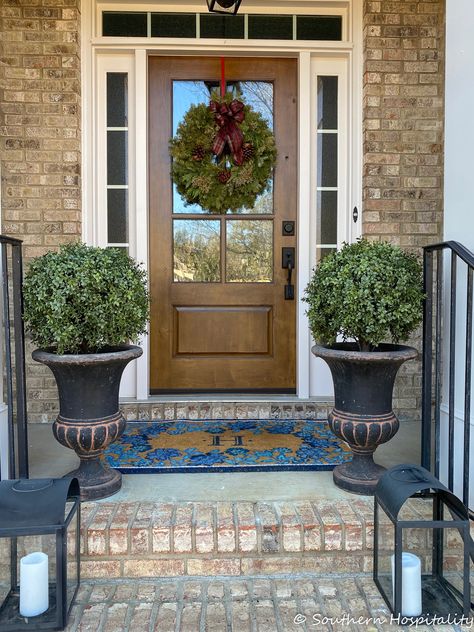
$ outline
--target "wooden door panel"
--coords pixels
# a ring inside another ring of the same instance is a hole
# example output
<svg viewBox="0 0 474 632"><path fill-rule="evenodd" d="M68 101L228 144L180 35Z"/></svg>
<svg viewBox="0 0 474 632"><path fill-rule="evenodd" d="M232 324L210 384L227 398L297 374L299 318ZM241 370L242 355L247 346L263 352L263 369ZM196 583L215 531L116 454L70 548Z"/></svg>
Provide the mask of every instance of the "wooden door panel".
<svg viewBox="0 0 474 632"><path fill-rule="evenodd" d="M173 209L173 194L170 178L170 160L168 146L173 127L173 82L200 81L216 82L220 75L220 58L150 57L149 65L149 148L151 311L150 337L151 347L150 381L152 392L169 392L186 390L207 391L238 391L295 392L296 301L283 300L287 271L281 267L281 248L296 246L296 236L282 236L282 220L296 220L296 188L297 158L296 59L280 59L226 58L226 77L228 81L271 82L273 93L273 125L278 154L273 184L273 207L264 214L246 213L221 216L190 212L185 208ZM200 227L216 228L220 222L220 231L215 231L213 256L219 247L220 262L207 277L197 277L189 272L174 241L177 229L192 231L197 224L185 224L200 219ZM227 241L233 237L232 230L244 229L244 221L252 229L261 220L267 220L266 247L272 248L273 270L262 270L261 276L239 276L239 252L230 252ZM295 271L292 282L296 284Z"/></svg>
<svg viewBox="0 0 474 632"><path fill-rule="evenodd" d="M195 354L214 355L228 355L243 354L249 356L254 355L271 354L272 306L240 306L236 307L228 306L176 306L175 311L175 320L174 331L176 355L191 355Z"/></svg>

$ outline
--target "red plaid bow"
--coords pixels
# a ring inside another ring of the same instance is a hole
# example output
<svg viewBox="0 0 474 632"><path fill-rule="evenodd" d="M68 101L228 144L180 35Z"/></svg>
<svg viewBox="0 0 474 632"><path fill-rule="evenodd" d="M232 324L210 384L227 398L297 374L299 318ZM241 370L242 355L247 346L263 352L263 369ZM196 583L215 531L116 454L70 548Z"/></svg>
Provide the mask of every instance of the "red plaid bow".
<svg viewBox="0 0 474 632"><path fill-rule="evenodd" d="M244 160L243 155L243 134L238 124L245 119L244 104L235 98L230 104L215 101L211 101L209 108L214 113L216 122L220 128L214 139L212 149L213 153L217 156L221 155L227 145L233 158L234 163L239 166L243 164Z"/></svg>

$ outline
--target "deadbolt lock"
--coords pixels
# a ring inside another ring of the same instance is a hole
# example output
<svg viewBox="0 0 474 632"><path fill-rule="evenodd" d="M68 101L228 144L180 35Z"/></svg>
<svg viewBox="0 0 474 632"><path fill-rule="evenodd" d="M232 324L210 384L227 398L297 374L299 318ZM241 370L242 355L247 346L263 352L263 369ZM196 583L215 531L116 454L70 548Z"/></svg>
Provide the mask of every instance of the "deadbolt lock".
<svg viewBox="0 0 474 632"><path fill-rule="evenodd" d="M294 236L295 234L295 222L293 221L287 220L283 220L282 223L282 235L285 236Z"/></svg>

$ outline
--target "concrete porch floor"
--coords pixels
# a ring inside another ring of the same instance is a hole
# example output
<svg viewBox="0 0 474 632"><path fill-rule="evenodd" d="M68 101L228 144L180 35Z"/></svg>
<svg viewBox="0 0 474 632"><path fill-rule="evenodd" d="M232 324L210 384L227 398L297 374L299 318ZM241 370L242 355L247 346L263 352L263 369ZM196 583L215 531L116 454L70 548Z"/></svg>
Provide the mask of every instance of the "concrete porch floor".
<svg viewBox="0 0 474 632"><path fill-rule="evenodd" d="M371 577L372 539L372 500L341 492L334 487L330 472L133 475L124 476L122 492L109 499L84 505L83 581L66 632L297 632L324 631L381 632L409 629L393 620ZM30 427L31 467L33 476L59 476L76 465L75 456L55 442L49 426L39 425ZM420 424L404 423L396 437L378 450L377 461L386 466L402 462L419 462ZM461 625L417 625L417 629L429 631L461 632ZM226 512L231 504L238 517L236 525ZM245 511L255 512L255 520L245 515ZM174 518L166 518L165 511L172 511ZM296 508L299 518L290 513Z"/></svg>
<svg viewBox="0 0 474 632"><path fill-rule="evenodd" d="M334 486L331 472L245 472L239 473L124 475L122 491L107 500L83 504L81 588L66 631L72 632L291 632L317 630L332 632L343 630L381 632L402 629L392 619L371 578L373 507L371 499L345 493ZM31 425L29 433L31 477L61 476L76 466L76 456L55 441L49 425ZM416 423L403 423L395 439L378 450L376 461L387 467L402 462L419 462L420 426ZM428 626L419 629L459 631L461 626Z"/></svg>
<svg viewBox="0 0 474 632"><path fill-rule="evenodd" d="M355 495L344 492L334 486L331 472L317 472L307 471L293 472L283 471L281 472L253 472L170 474L136 474L123 476L123 485L121 491L105 501L119 502L140 501L146 502L231 501L291 501L320 499L333 500L352 499ZM29 429L30 477L59 477L78 466L78 459L72 451L60 445L54 438L49 424L30 424ZM388 443L377 448L375 459L379 464L388 467L401 463L419 463L421 430L420 424L415 422L402 422L398 434Z"/></svg>

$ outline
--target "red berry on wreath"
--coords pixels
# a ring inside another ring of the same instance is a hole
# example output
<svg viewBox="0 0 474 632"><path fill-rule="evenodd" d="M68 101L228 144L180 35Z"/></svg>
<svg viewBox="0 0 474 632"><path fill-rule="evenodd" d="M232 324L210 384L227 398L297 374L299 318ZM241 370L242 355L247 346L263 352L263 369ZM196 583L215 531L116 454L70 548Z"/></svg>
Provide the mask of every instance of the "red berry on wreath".
<svg viewBox="0 0 474 632"><path fill-rule="evenodd" d="M193 160L198 161L202 161L204 158L206 153L204 149L201 145L199 145L195 147L195 148L192 155Z"/></svg>
<svg viewBox="0 0 474 632"><path fill-rule="evenodd" d="M253 144L249 142L247 142L243 144L243 155L244 161L248 161L249 160L254 156L255 150Z"/></svg>
<svg viewBox="0 0 474 632"><path fill-rule="evenodd" d="M220 171L218 174L218 180L223 184L227 183L231 176L231 172L227 170L223 170L225 171Z"/></svg>

